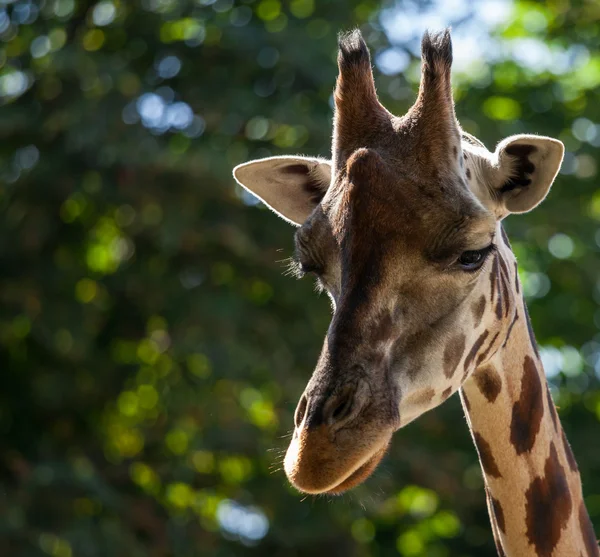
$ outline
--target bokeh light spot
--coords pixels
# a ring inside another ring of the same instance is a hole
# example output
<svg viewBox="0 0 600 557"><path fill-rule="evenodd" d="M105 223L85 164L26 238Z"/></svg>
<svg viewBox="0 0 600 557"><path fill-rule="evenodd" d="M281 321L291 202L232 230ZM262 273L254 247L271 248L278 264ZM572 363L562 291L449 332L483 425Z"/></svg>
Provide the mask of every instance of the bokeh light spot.
<svg viewBox="0 0 600 557"><path fill-rule="evenodd" d="M85 50L92 52L100 49L104 43L105 37L104 32L100 30L96 29L90 29L83 37L82 43Z"/></svg>
<svg viewBox="0 0 600 557"><path fill-rule="evenodd" d="M77 300L81 302L86 304L92 302L96 296L98 291L97 282L89 278L85 278L80 280L76 283L75 292Z"/></svg>
<svg viewBox="0 0 600 557"><path fill-rule="evenodd" d="M232 500L226 499L219 503L217 509L216 514L219 525L225 531L231 535L235 535L242 543L255 542L265 537L269 529L269 523L267 518L262 511L255 507L246 507Z"/></svg>
<svg viewBox="0 0 600 557"><path fill-rule="evenodd" d="M573 254L574 248L573 240L567 235L563 233L558 233L551 237L548 243L548 249L553 256L559 259L564 259L568 258Z"/></svg>
<svg viewBox="0 0 600 557"><path fill-rule="evenodd" d="M177 428L168 432L165 438L165 443L167 447L173 454L180 455L184 454L187 450L189 443L189 436L183 429Z"/></svg>
<svg viewBox="0 0 600 557"><path fill-rule="evenodd" d="M369 520L365 518L359 518L352 523L351 530L352 535L357 542L362 543L369 543L374 539L375 535L375 527L373 523Z"/></svg>
<svg viewBox="0 0 600 557"><path fill-rule="evenodd" d="M256 12L259 18L265 21L273 21L280 15L281 11L281 3L277 0L261 0L256 8Z"/></svg>
<svg viewBox="0 0 600 557"><path fill-rule="evenodd" d="M486 99L483 104L483 111L488 117L494 120L505 120L505 121L517 119L521 114L521 108L518 102L513 99L508 97L493 96Z"/></svg>
<svg viewBox="0 0 600 557"><path fill-rule="evenodd" d="M108 25L114 21L116 14L116 8L113 2L109 0L105 0L100 2L93 7L92 14L92 20L95 25L100 26L104 26Z"/></svg>

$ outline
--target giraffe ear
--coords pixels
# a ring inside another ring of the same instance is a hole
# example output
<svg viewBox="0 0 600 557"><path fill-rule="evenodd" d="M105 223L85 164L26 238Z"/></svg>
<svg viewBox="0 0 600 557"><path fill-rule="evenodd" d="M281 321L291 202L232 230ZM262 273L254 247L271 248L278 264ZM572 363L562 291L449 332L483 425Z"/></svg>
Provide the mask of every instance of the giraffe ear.
<svg viewBox="0 0 600 557"><path fill-rule="evenodd" d="M529 211L539 204L546 196L559 170L564 154L564 145L560 141L548 137L533 135L516 135L505 139L497 147L495 153L495 163L496 173L494 187L499 198L508 212L513 213L523 213Z"/></svg>
<svg viewBox="0 0 600 557"><path fill-rule="evenodd" d="M238 165L233 171L234 177L239 184L262 201L271 209L285 220L295 225L301 225L320 202L328 189L331 178L331 165L329 161L323 159L304 157L281 156L261 159Z"/></svg>

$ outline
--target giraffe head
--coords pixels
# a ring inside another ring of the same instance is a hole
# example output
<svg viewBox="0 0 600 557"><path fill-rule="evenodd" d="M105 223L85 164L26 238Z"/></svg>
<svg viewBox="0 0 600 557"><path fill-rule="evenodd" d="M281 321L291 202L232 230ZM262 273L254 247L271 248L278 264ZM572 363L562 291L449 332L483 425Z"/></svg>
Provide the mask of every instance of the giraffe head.
<svg viewBox="0 0 600 557"><path fill-rule="evenodd" d="M474 369L484 363L500 347L513 315L508 287L497 278L516 274L504 261L514 262L508 243L503 241L500 222L507 214L527 212L544 199L560 166L564 147L558 140L532 135L509 136L491 153L478 140L462 131L455 116L450 79L452 51L449 31L424 35L422 43L422 76L417 100L405 116L395 117L380 104L376 94L368 50L358 30L340 38L331 160L302 157L274 157L241 164L233 170L236 180L287 221L298 227L295 234L295 256L301 273L313 273L332 299L333 315L318 362L295 413L295 431L285 458L285 472L294 486L307 493L339 493L358 484L371 474L385 453L394 431L436 406L457 390ZM499 264L497 250L507 251Z"/></svg>

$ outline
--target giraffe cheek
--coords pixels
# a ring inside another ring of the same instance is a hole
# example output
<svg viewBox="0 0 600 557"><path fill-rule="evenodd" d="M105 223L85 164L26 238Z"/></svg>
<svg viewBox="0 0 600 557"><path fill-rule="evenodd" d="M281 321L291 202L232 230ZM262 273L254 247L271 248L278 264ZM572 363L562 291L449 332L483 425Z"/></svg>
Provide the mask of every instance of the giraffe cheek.
<svg viewBox="0 0 600 557"><path fill-rule="evenodd" d="M440 397L436 397L437 391L431 387L424 387L416 389L409 393L401 400L399 412L400 418L400 427L404 427L435 406L437 401Z"/></svg>

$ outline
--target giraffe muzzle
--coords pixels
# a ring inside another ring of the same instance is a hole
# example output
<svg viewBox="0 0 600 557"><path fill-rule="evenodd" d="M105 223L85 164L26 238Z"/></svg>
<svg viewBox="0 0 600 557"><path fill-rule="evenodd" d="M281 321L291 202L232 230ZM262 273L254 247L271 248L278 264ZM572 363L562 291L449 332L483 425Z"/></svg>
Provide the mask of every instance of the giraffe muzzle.
<svg viewBox="0 0 600 557"><path fill-rule="evenodd" d="M308 493L341 493L364 481L375 469L387 450L394 428L384 426L375 409L369 403L370 386L363 380L345 385L328 396L307 390L299 402L295 416L295 431L284 461L284 467L289 480L299 490Z"/></svg>

